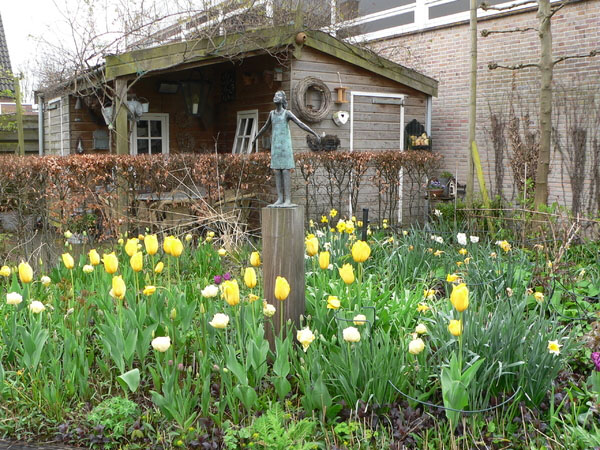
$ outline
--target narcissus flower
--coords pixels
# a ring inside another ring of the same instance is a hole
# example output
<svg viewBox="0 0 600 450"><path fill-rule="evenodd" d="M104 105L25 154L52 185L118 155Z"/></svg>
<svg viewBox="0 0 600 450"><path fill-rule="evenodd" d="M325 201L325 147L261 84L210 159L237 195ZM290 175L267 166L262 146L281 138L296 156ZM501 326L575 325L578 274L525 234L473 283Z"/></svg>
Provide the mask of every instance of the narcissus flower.
<svg viewBox="0 0 600 450"><path fill-rule="evenodd" d="M448 326L448 329L450 333L454 336L460 336L462 333L462 324L460 320L451 320Z"/></svg>
<svg viewBox="0 0 600 450"><path fill-rule="evenodd" d="M51 280L50 277L46 276L42 276L40 279L41 284L46 287L50 285L51 284Z"/></svg>
<svg viewBox="0 0 600 450"><path fill-rule="evenodd" d="M422 334L426 334L428 330L427 331L427 327L423 324L421 323L417 325L415 329L415 332L420 335Z"/></svg>
<svg viewBox="0 0 600 450"><path fill-rule="evenodd" d="M353 327L348 327L343 330L343 337L344 341L351 343L355 343L360 341L360 333L357 328Z"/></svg>
<svg viewBox="0 0 600 450"><path fill-rule="evenodd" d="M107 273L112 274L116 273L118 269L118 263L119 265L118 259L114 252L113 252L109 254L104 254L102 259L104 264L105 270Z"/></svg>
<svg viewBox="0 0 600 450"><path fill-rule="evenodd" d="M442 255L445 252L441 250L437 250L434 252L434 256L438 257Z"/></svg>
<svg viewBox="0 0 600 450"><path fill-rule="evenodd" d="M229 316L226 314L221 313L217 313L209 323L212 327L218 329L222 329L226 328L229 322Z"/></svg>
<svg viewBox="0 0 600 450"><path fill-rule="evenodd" d="M457 237L457 241L459 244L460 245L465 246L467 243L467 237L465 233L458 233L456 237Z"/></svg>
<svg viewBox="0 0 600 450"><path fill-rule="evenodd" d="M130 259L130 264L133 270L133 271L138 272L142 271L143 267L143 255L141 252L137 252L132 255Z"/></svg>
<svg viewBox="0 0 600 450"><path fill-rule="evenodd" d="M260 297L254 294L249 294L248 297L248 302L251 303L252 303L258 300Z"/></svg>
<svg viewBox="0 0 600 450"><path fill-rule="evenodd" d="M424 350L425 346L424 341L420 338L416 338L418 339L413 339L409 344L409 353L416 355L420 353Z"/></svg>
<svg viewBox="0 0 600 450"><path fill-rule="evenodd" d="M542 303L544 300L544 294L541 292L535 292L534 295L535 300L540 303Z"/></svg>
<svg viewBox="0 0 600 450"><path fill-rule="evenodd" d="M276 310L275 306L264 301L263 304L263 314L267 317L271 317L275 314Z"/></svg>
<svg viewBox="0 0 600 450"><path fill-rule="evenodd" d="M143 295L149 296L155 293L156 291L156 287L151 285L148 285L144 287L143 291Z"/></svg>
<svg viewBox="0 0 600 450"><path fill-rule="evenodd" d="M340 308L341 304L341 303L337 296L329 296L327 302L327 308L329 309L333 309L335 310Z"/></svg>
<svg viewBox="0 0 600 450"><path fill-rule="evenodd" d="M328 220L327 216L323 215L322 215L321 219L321 223L328 223Z"/></svg>
<svg viewBox="0 0 600 450"><path fill-rule="evenodd" d="M45 310L45 307L43 303L39 301L35 300L36 301L32 301L28 307L31 312L35 314L39 314Z"/></svg>
<svg viewBox="0 0 600 450"><path fill-rule="evenodd" d="M154 255L158 252L159 246L158 239L156 234L152 234L150 235L146 235L144 239L144 244L146 251L149 255Z"/></svg>
<svg viewBox="0 0 600 450"><path fill-rule="evenodd" d="M17 305L21 303L23 299L21 295L19 293L15 292L11 292L6 294L6 303L10 305Z"/></svg>
<svg viewBox="0 0 600 450"><path fill-rule="evenodd" d="M90 264L87 264L83 266L82 270L83 272L88 274L93 272L95 267Z"/></svg>
<svg viewBox="0 0 600 450"><path fill-rule="evenodd" d="M255 271L253 267L249 267L245 269L244 276L244 281L247 287L251 289L255 287L257 284L257 276Z"/></svg>
<svg viewBox="0 0 600 450"><path fill-rule="evenodd" d="M114 297L120 300L124 298L126 291L126 287L125 283L122 278L122 276L118 275L120 276L113 276L112 283L112 290Z"/></svg>
<svg viewBox="0 0 600 450"><path fill-rule="evenodd" d="M452 283L457 281L458 279L459 281L459 276L456 274L447 274L446 281Z"/></svg>
<svg viewBox="0 0 600 450"><path fill-rule="evenodd" d="M469 304L469 291L465 283L461 283L461 284L453 286L453 289L450 298L451 303L458 312L463 312L468 308Z"/></svg>
<svg viewBox="0 0 600 450"><path fill-rule="evenodd" d="M125 251L127 255L131 257L137 252L138 248L139 239L137 238L132 238L128 239L125 245Z"/></svg>
<svg viewBox="0 0 600 450"><path fill-rule="evenodd" d="M165 352L169 349L171 345L171 341L170 337L166 336L155 337L151 342L151 344L154 350L164 353Z"/></svg>
<svg viewBox="0 0 600 450"><path fill-rule="evenodd" d="M328 251L324 251L319 253L319 265L321 269L325 270L329 267L330 261L330 254Z"/></svg>
<svg viewBox="0 0 600 450"><path fill-rule="evenodd" d="M480 239L478 236L471 236L469 237L471 242L472 243L478 243Z"/></svg>
<svg viewBox="0 0 600 450"><path fill-rule="evenodd" d="M361 326L365 324L367 320L366 316L363 314L357 314L353 319L353 321L354 325Z"/></svg>
<svg viewBox="0 0 600 450"><path fill-rule="evenodd" d="M347 263L342 266L342 267L338 269L339 271L340 276L346 284L351 284L353 283L355 279L353 266L348 263Z"/></svg>
<svg viewBox="0 0 600 450"><path fill-rule="evenodd" d="M164 267L164 263L161 261L159 261L156 265L154 269L154 272L158 274L159 274L163 271Z"/></svg>
<svg viewBox="0 0 600 450"><path fill-rule="evenodd" d="M336 228L339 233L343 233L345 231L346 227L346 223L344 220L340 219L337 224L336 227Z"/></svg>
<svg viewBox="0 0 600 450"><path fill-rule="evenodd" d="M297 333L297 340L302 344L304 352L306 352L311 343L315 340L315 337L312 331L308 328L303 328L305 329L298 330Z"/></svg>
<svg viewBox="0 0 600 450"><path fill-rule="evenodd" d="M224 298L227 304L231 306L235 306L239 304L240 300L239 291L239 287L236 279L232 280L225 280L221 286L222 298Z"/></svg>
<svg viewBox="0 0 600 450"><path fill-rule="evenodd" d="M0 276L7 277L9 277L11 274L11 270L9 266L8 266L5 265L0 268Z"/></svg>
<svg viewBox="0 0 600 450"><path fill-rule="evenodd" d="M256 252L252 252L250 258L250 263L253 267L257 267L261 265L261 260L259 252L255 251Z"/></svg>
<svg viewBox="0 0 600 450"><path fill-rule="evenodd" d="M429 306L423 303L419 303L417 307L417 311L420 312L425 312L429 310L430 308Z"/></svg>
<svg viewBox="0 0 600 450"><path fill-rule="evenodd" d="M276 299L282 301L286 300L289 295L290 291L290 286L288 282L284 277L278 276L275 282L275 287L274 294Z"/></svg>
<svg viewBox="0 0 600 450"><path fill-rule="evenodd" d="M550 340L547 347L549 352L554 355L559 355L560 353L560 347L562 347L562 345L558 343L558 340Z"/></svg>
<svg viewBox="0 0 600 450"><path fill-rule="evenodd" d="M371 254L371 250L368 244L361 240L357 240L353 245L351 250L352 256L355 262L361 263L367 260Z"/></svg>
<svg viewBox="0 0 600 450"><path fill-rule="evenodd" d="M502 241L497 241L496 244L506 253L510 251L511 249L512 248L510 243L507 242L509 241L504 240Z"/></svg>
<svg viewBox="0 0 600 450"><path fill-rule="evenodd" d="M23 283L30 283L33 279L33 270L30 265L26 262L21 262L18 266L18 270L20 281Z"/></svg>
<svg viewBox="0 0 600 450"><path fill-rule="evenodd" d="M66 239L70 239L73 235L71 231L68 230L64 232L64 236Z"/></svg>
<svg viewBox="0 0 600 450"><path fill-rule="evenodd" d="M186 242L190 242L193 238L193 235L189 233L187 235L186 233L185 240Z"/></svg>
<svg viewBox="0 0 600 450"><path fill-rule="evenodd" d="M434 289L424 289L423 297L428 300L435 298L436 294L436 290Z"/></svg>
<svg viewBox="0 0 600 450"><path fill-rule="evenodd" d="M306 239L305 242L306 249L306 253L311 257L317 254L318 252L319 247L319 243L317 237L313 236Z"/></svg>
<svg viewBox="0 0 600 450"><path fill-rule="evenodd" d="M219 290L218 286L211 284L209 285L208 285L201 291L201 295L206 298L212 298L217 296L219 292Z"/></svg>
<svg viewBox="0 0 600 450"><path fill-rule="evenodd" d="M459 252L459 254L464 256L468 254L468 252L465 248L461 248L458 252Z"/></svg>
<svg viewBox="0 0 600 450"><path fill-rule="evenodd" d="M338 212L336 209L331 209L329 214L331 218L333 218L337 216Z"/></svg>
<svg viewBox="0 0 600 450"><path fill-rule="evenodd" d="M91 249L88 253L88 255L91 265L95 266L100 264L101 260L100 256L96 250L95 249Z"/></svg>

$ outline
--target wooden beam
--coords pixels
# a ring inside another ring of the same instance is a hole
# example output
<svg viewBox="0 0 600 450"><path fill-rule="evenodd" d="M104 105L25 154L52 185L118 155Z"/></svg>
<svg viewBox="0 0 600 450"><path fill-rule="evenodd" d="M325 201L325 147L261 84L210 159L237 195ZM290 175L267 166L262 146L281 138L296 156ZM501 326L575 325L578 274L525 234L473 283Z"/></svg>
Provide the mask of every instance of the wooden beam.
<svg viewBox="0 0 600 450"><path fill-rule="evenodd" d="M129 155L129 141L128 124L126 100L127 98L127 80L123 79L117 79L115 84L116 92L115 98L113 104L116 109L116 153L119 155Z"/></svg>

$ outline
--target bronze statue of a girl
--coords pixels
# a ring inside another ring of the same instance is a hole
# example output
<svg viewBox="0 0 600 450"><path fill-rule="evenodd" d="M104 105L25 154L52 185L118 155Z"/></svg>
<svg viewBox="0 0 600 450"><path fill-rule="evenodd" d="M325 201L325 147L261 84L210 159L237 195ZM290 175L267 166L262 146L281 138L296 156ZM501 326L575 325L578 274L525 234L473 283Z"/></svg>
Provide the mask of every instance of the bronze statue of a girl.
<svg viewBox="0 0 600 450"><path fill-rule="evenodd" d="M266 130L270 126L272 127L271 138L271 168L274 171L278 198L276 202L268 206L271 207L287 207L296 206L291 203L291 183L290 170L295 168L290 130L288 122L291 120L295 123L302 129L313 134L320 140L319 135L313 130L297 118L291 111L287 109L287 101L285 92L281 90L275 93L273 100L277 108L271 111L265 124L258 132L253 141L253 144Z"/></svg>

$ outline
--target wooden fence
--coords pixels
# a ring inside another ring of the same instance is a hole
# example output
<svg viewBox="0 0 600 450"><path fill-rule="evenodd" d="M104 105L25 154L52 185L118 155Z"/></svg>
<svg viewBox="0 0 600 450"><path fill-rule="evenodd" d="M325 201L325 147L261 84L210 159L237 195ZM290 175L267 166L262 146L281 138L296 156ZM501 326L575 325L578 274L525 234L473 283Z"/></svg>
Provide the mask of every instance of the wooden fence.
<svg viewBox="0 0 600 450"><path fill-rule="evenodd" d="M4 114L0 116L0 154L15 153L18 147L18 140L15 114ZM24 138L25 144L25 150L26 154L37 154L39 149L38 138L38 119L37 115L23 115Z"/></svg>

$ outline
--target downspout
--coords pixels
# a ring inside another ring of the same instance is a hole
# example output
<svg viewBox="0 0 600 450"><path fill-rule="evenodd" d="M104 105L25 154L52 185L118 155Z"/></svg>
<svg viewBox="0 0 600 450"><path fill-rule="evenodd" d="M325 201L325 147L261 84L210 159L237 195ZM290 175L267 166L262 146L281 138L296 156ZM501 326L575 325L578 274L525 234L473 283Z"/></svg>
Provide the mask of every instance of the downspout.
<svg viewBox="0 0 600 450"><path fill-rule="evenodd" d="M425 130L428 136L431 136L431 132L432 110L432 97L430 94L426 99L426 117Z"/></svg>
<svg viewBox="0 0 600 450"><path fill-rule="evenodd" d="M39 156L44 156L44 115L43 117L44 111L44 98L42 94L38 94L38 138Z"/></svg>

